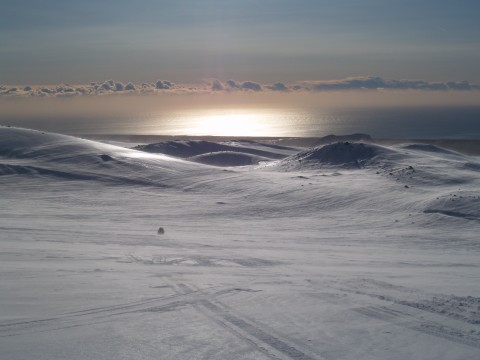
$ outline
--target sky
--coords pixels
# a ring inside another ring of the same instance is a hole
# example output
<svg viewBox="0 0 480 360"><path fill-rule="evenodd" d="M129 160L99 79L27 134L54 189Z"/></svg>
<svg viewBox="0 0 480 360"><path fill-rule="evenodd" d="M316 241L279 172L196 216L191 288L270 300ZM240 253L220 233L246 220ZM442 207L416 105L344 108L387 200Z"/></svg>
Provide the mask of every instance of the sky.
<svg viewBox="0 0 480 360"><path fill-rule="evenodd" d="M480 84L480 1L476 0L361 0L201 0L88 0L76 1L54 0L1 0L0 25L0 84L34 85L67 83L82 84L110 79L136 83L167 79L176 83L197 83L210 79L249 81L266 84L379 76L385 79L419 79L429 82L465 81Z"/></svg>

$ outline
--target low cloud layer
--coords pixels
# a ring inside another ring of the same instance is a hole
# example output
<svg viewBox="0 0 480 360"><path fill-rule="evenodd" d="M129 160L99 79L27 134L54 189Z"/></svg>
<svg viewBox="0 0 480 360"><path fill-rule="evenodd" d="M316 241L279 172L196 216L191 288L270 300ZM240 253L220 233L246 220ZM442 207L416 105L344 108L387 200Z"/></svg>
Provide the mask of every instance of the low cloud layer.
<svg viewBox="0 0 480 360"><path fill-rule="evenodd" d="M57 97L122 95L151 95L163 93L193 93L226 92L317 92L363 90L406 90L429 91L480 91L480 85L464 81L430 82L422 80L386 80L380 77L353 77L344 79L319 81L317 80L296 82L290 84L279 82L272 84L263 84L252 81L239 81L231 79L224 81L213 79L197 85L185 84L176 84L168 80L157 80L150 83L133 84L110 80L98 82L92 82L88 85L76 85L62 84L51 86L16 86L0 85L0 97L40 97L44 96Z"/></svg>
<svg viewBox="0 0 480 360"><path fill-rule="evenodd" d="M460 90L464 91L475 90L480 90L480 84L472 84L467 81L430 82L419 80L385 80L379 77L356 77L338 80L326 81L306 81L299 85L303 86L306 89L313 91L351 90L359 90L363 89L372 90L388 89L401 90L422 90L435 91Z"/></svg>

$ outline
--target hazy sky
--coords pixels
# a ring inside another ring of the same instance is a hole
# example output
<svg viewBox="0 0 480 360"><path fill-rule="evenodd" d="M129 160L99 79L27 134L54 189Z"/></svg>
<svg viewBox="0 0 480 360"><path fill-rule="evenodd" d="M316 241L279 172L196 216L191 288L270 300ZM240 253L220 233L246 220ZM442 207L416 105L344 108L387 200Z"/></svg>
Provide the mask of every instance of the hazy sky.
<svg viewBox="0 0 480 360"><path fill-rule="evenodd" d="M160 78L180 82L198 82L206 78L250 80L262 82L285 82L316 79L337 79L350 76L373 75L396 79L400 78L421 79L430 81L465 80L480 83L480 1L476 0L276 0L61 0L1 0L0 23L0 84L50 84L63 82L82 83L111 78L121 81L143 82Z"/></svg>

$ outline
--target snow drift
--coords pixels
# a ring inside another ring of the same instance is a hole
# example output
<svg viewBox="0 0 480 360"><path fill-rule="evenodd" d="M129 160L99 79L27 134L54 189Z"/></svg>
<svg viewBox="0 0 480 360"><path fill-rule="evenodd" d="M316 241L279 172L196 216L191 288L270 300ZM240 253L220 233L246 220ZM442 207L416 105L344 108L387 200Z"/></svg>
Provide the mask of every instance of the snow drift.
<svg viewBox="0 0 480 360"><path fill-rule="evenodd" d="M310 149L285 148L257 142L187 143L167 145L176 156L149 153L56 134L0 126L0 348L5 359L148 359L223 359L388 359L394 357L400 359L477 359L480 346L479 230L480 182L478 159L417 144L384 147L368 143L338 142ZM197 163L202 160L222 167L265 159L271 164L223 168Z"/></svg>
<svg viewBox="0 0 480 360"><path fill-rule="evenodd" d="M376 159L382 158L386 158L393 155L394 151L378 145L362 143L342 142L338 142L317 147L300 152L279 162L278 166L286 168L293 168L297 169L301 168L322 167L328 166L329 167L354 168L358 169L365 167L374 163Z"/></svg>
<svg viewBox="0 0 480 360"><path fill-rule="evenodd" d="M183 172L196 170L197 174L201 176L201 169L199 165L163 155L149 154L143 152L64 135L43 132L25 129L0 127L0 175L27 175L50 176L70 180L94 180L119 184L131 184L161 186L167 186L172 178L176 178Z"/></svg>
<svg viewBox="0 0 480 360"><path fill-rule="evenodd" d="M264 144L251 141L244 141L240 142L236 141L218 143L209 141L197 140L183 141L177 140L144 145L138 145L134 149L152 153L160 153L181 158L190 158L195 156L209 153L230 152L236 152L254 155L270 159L281 159L296 151L294 148Z"/></svg>
<svg viewBox="0 0 480 360"><path fill-rule="evenodd" d="M259 164L262 161L270 161L270 158L258 156L247 153L231 151L220 151L218 152L211 152L190 157L187 159L196 162L217 166L223 167L242 166Z"/></svg>

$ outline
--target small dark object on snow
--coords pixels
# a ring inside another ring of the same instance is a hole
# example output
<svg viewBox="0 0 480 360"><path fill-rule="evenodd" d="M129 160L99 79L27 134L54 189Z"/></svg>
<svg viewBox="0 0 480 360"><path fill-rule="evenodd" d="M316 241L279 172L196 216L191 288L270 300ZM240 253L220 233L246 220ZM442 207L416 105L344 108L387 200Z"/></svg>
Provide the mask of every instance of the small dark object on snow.
<svg viewBox="0 0 480 360"><path fill-rule="evenodd" d="M409 186L407 185L403 186L406 188L409 188Z"/></svg>
<svg viewBox="0 0 480 360"><path fill-rule="evenodd" d="M159 227L158 232L157 230L157 234L164 234L165 232L163 227Z"/></svg>
<svg viewBox="0 0 480 360"><path fill-rule="evenodd" d="M110 161L114 159L110 156L105 154L101 154L103 155L100 155L100 158L104 161Z"/></svg>

